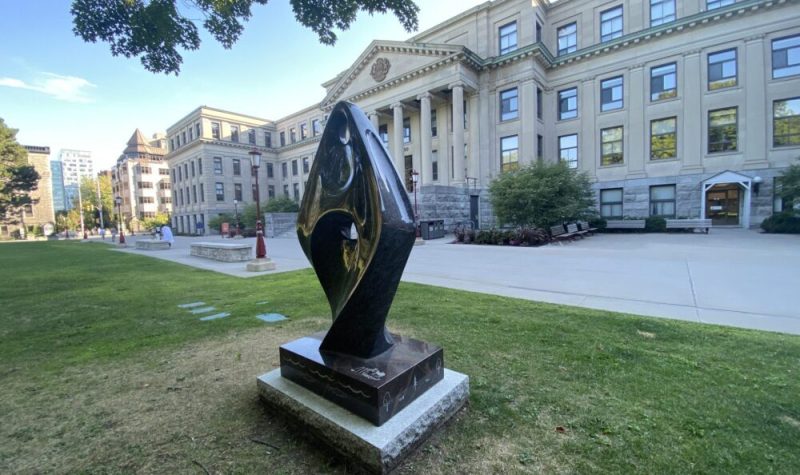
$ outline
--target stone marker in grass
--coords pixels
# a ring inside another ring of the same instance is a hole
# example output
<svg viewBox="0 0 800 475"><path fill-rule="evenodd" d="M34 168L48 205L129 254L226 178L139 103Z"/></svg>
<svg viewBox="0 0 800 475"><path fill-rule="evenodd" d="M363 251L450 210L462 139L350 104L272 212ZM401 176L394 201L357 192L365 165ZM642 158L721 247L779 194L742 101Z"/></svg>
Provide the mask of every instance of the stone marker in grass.
<svg viewBox="0 0 800 475"><path fill-rule="evenodd" d="M191 310L190 310L192 314L196 314L207 313L216 310L216 308L212 306L208 306L208 307L195 308Z"/></svg>
<svg viewBox="0 0 800 475"><path fill-rule="evenodd" d="M198 302L194 302L185 304L182 304L178 305L179 308L186 309L197 307L205 305L205 302L199 301Z"/></svg>
<svg viewBox="0 0 800 475"><path fill-rule="evenodd" d="M288 319L285 316L277 313L270 313L266 314L260 314L255 317L267 323L273 323L286 320Z"/></svg>
<svg viewBox="0 0 800 475"><path fill-rule="evenodd" d="M204 321L207 321L219 319L224 318L230 316L230 313L226 312L222 312L224 313L219 313L212 315L202 317L198 320Z"/></svg>

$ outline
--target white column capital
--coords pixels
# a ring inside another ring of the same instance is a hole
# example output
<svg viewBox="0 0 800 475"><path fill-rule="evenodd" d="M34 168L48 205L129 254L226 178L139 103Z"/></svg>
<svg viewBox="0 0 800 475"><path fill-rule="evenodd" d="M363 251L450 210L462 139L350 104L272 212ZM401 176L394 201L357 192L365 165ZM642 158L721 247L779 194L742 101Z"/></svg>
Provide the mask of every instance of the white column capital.
<svg viewBox="0 0 800 475"><path fill-rule="evenodd" d="M416 98L416 99L421 101L426 99L429 100L430 100L432 96L429 92L425 92L421 94L419 94Z"/></svg>
<svg viewBox="0 0 800 475"><path fill-rule="evenodd" d="M465 84L464 83L459 81L460 82L455 82L448 85L448 89L452 89L459 88L463 89L465 86Z"/></svg>
<svg viewBox="0 0 800 475"><path fill-rule="evenodd" d="M400 102L396 102L389 106L393 109L397 109L398 108L402 109L403 108L403 104Z"/></svg>

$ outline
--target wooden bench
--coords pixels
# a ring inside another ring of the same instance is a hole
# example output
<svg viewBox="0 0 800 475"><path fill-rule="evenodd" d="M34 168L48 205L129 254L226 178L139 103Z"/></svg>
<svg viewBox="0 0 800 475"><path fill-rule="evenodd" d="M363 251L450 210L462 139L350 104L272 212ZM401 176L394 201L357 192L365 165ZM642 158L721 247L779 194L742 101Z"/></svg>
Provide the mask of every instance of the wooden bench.
<svg viewBox="0 0 800 475"><path fill-rule="evenodd" d="M197 242L190 245L190 255L194 256L207 258L224 262L238 262L247 261L252 259L252 244L204 242Z"/></svg>
<svg viewBox="0 0 800 475"><path fill-rule="evenodd" d="M701 229L707 234L712 226L712 219L666 219L666 229Z"/></svg>
<svg viewBox="0 0 800 475"><path fill-rule="evenodd" d="M582 238L589 232L579 229L577 223L568 223L570 224L566 224L566 232L569 233L573 234L580 238Z"/></svg>
<svg viewBox="0 0 800 475"><path fill-rule="evenodd" d="M608 220L607 222L606 229L645 229L645 220Z"/></svg>
<svg viewBox="0 0 800 475"><path fill-rule="evenodd" d="M590 227L589 223L586 221L578 221L578 225L581 230L584 231L590 235L597 231L597 228Z"/></svg>
<svg viewBox="0 0 800 475"><path fill-rule="evenodd" d="M167 250L171 248L169 242L160 240L152 239L138 239L136 242L136 249L143 250Z"/></svg>
<svg viewBox="0 0 800 475"><path fill-rule="evenodd" d="M563 225L556 225L550 227L550 234L552 239L559 242L565 240L573 240L577 235L573 233L568 232Z"/></svg>

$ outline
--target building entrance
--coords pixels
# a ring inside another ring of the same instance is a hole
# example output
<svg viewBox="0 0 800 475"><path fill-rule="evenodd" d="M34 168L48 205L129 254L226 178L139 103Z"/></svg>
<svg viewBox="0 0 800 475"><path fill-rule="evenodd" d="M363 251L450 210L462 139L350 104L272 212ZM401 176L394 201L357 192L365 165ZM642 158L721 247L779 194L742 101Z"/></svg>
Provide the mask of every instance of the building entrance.
<svg viewBox="0 0 800 475"><path fill-rule="evenodd" d="M736 226L740 225L741 210L741 187L736 184L717 184L710 188L706 193L706 217L712 220L712 225L717 226Z"/></svg>

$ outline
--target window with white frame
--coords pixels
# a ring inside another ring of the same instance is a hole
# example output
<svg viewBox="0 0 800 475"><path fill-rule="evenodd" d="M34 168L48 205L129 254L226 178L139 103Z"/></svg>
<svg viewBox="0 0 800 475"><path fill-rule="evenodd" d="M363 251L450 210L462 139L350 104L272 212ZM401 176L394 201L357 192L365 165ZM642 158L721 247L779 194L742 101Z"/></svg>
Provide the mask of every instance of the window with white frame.
<svg viewBox="0 0 800 475"><path fill-rule="evenodd" d="M677 77L676 72L677 68L676 63L672 63L653 67L650 71L651 101L657 101L675 97L677 94Z"/></svg>
<svg viewBox="0 0 800 475"><path fill-rule="evenodd" d="M600 41L603 42L609 41L622 36L623 32L623 6L619 6L605 11L600 14L600 26L601 34Z"/></svg>
<svg viewBox="0 0 800 475"><path fill-rule="evenodd" d="M772 77L776 79L796 75L800 75L800 35L796 35L772 40Z"/></svg>
<svg viewBox="0 0 800 475"><path fill-rule="evenodd" d="M650 187L650 216L660 216L666 218L674 218L676 213L676 185L658 185Z"/></svg>
<svg viewBox="0 0 800 475"><path fill-rule="evenodd" d="M735 48L708 54L708 89L713 90L735 86L737 83L737 51Z"/></svg>
<svg viewBox="0 0 800 475"><path fill-rule="evenodd" d="M518 157L518 138L517 134L512 136L502 137L500 142L501 160L501 171L504 172L516 170L519 168Z"/></svg>
<svg viewBox="0 0 800 475"><path fill-rule="evenodd" d="M738 147L738 134L737 107L709 111L708 116L708 153L731 151L735 151Z"/></svg>
<svg viewBox="0 0 800 475"><path fill-rule="evenodd" d="M601 81L601 111L609 111L623 108L623 77L621 76L611 78Z"/></svg>
<svg viewBox="0 0 800 475"><path fill-rule="evenodd" d="M650 25L651 27L674 21L676 18L675 0L650 0Z"/></svg>
<svg viewBox="0 0 800 475"><path fill-rule="evenodd" d="M578 135L575 134L560 136L559 139L559 156L561 160L567 164L569 168L578 168Z"/></svg>
<svg viewBox="0 0 800 475"><path fill-rule="evenodd" d="M623 126L606 128L601 130L601 166L619 165L624 163Z"/></svg>
<svg viewBox="0 0 800 475"><path fill-rule="evenodd" d="M558 92L558 108L559 120L571 119L577 117L577 88L572 88L564 90Z"/></svg>
<svg viewBox="0 0 800 475"><path fill-rule="evenodd" d="M677 117L671 117L651 121L650 148L650 160L672 159L677 157Z"/></svg>
<svg viewBox="0 0 800 475"><path fill-rule="evenodd" d="M800 97L796 97L787 99L773 101L773 146L777 147L790 146L796 146L800 145Z"/></svg>
<svg viewBox="0 0 800 475"><path fill-rule="evenodd" d="M500 92L500 120L505 121L519 118L518 117L518 91L516 87Z"/></svg>
<svg viewBox="0 0 800 475"><path fill-rule="evenodd" d="M214 163L214 174L218 175L222 175L223 173L222 158L220 157L214 157L213 161Z"/></svg>
<svg viewBox="0 0 800 475"><path fill-rule="evenodd" d="M558 54L559 56L571 53L577 50L577 23L574 22L558 28L557 32Z"/></svg>
<svg viewBox="0 0 800 475"><path fill-rule="evenodd" d="M220 123L218 122L211 122L211 126L212 138L215 139L220 139Z"/></svg>
<svg viewBox="0 0 800 475"><path fill-rule="evenodd" d="M505 54L517 49L517 26L516 21L499 27L499 54Z"/></svg>
<svg viewBox="0 0 800 475"><path fill-rule="evenodd" d="M621 219L623 216L623 188L615 188L611 189L604 189L600 191L600 216L606 219Z"/></svg>
<svg viewBox="0 0 800 475"><path fill-rule="evenodd" d="M224 190L224 184L220 182L216 182L215 185L215 189L216 201L225 201Z"/></svg>

